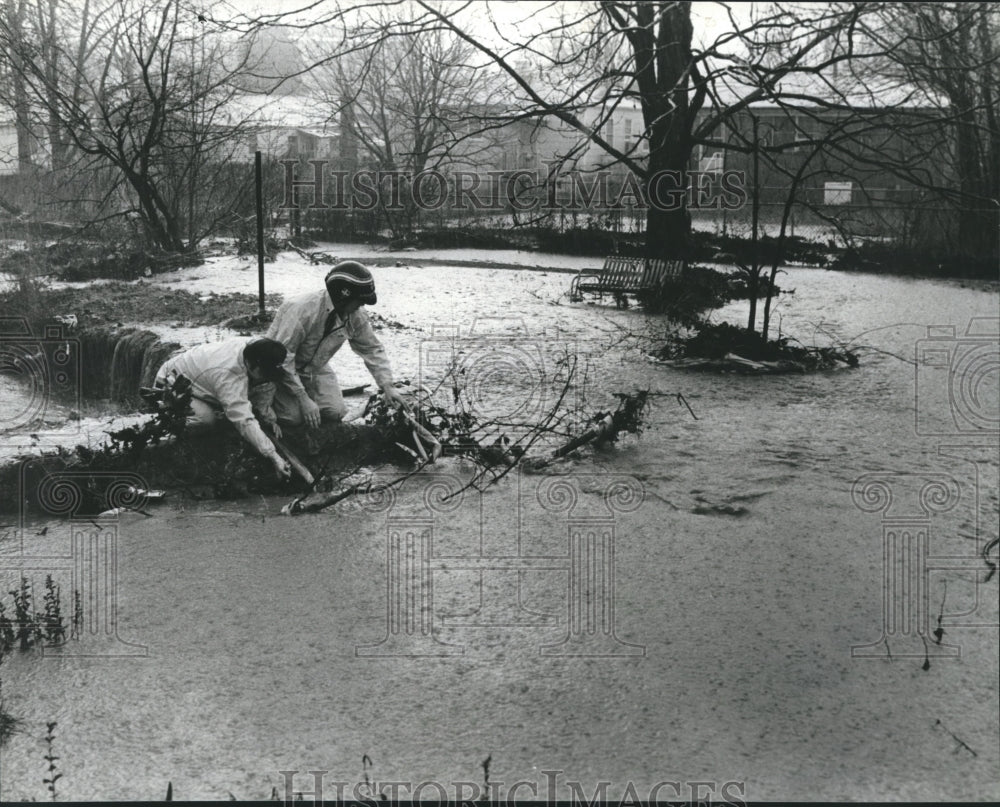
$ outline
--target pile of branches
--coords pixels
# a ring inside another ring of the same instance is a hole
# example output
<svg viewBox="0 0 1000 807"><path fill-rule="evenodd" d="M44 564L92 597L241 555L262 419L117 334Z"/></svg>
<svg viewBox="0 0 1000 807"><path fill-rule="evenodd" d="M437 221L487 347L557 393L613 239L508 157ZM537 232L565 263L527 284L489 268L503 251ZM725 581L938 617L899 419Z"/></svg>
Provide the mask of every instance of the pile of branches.
<svg viewBox="0 0 1000 807"><path fill-rule="evenodd" d="M693 334L675 337L651 356L655 361L686 369L725 370L739 372L760 372L779 373L817 371L842 366L856 367L859 362L857 354L843 347L810 347L793 344L789 336L767 341L760 333L726 323L711 324L701 323Z"/></svg>
<svg viewBox="0 0 1000 807"><path fill-rule="evenodd" d="M372 492L372 468L388 465L400 467L399 476L380 488L396 486L434 462L456 460L474 469L466 488L482 489L496 482L521 463L529 470L539 469L571 455L586 446L615 443L625 434L641 435L650 392L616 393L617 407L584 415L582 410L564 404L574 376L571 368L554 403L533 422L504 422L478 414L456 383L446 406L425 389L417 390L406 408L387 401L381 393L369 397L361 423L324 424L319 430L286 429L277 444L287 459L290 452L305 471L291 480L278 480L273 471L231 428L220 428L193 441L185 431L191 396L190 385L181 379L171 387L146 397L151 419L108 433L108 440L99 450L77 445L75 451L48 457L33 472L39 485L47 473L73 468L74 473L94 473L95 492L110 469L142 473L152 484L180 487L197 497L236 498L252 493L295 494L295 498L283 511L291 514L321 510L348 496ZM88 510L103 506L95 497Z"/></svg>
<svg viewBox="0 0 1000 807"><path fill-rule="evenodd" d="M291 515L324 509L352 495L376 493L399 485L442 457L457 457L473 464L475 471L461 490L481 489L495 483L520 464L529 470L539 470L589 444L598 445L616 442L624 434L641 434L650 396L648 390L634 393L614 393L619 403L613 411L600 411L584 419L578 432L553 449L530 453L531 447L562 433L555 410L551 410L539 423L520 429L517 437L497 428L503 424L478 418L469 410L459 407L449 409L431 404L424 398L409 410L391 405L379 393L370 398L364 414L366 422L375 427L386 442L397 446L397 460L414 462L413 467L389 482L375 484L357 468L343 475L332 486L327 479L319 480L311 491L294 500L281 511Z"/></svg>
<svg viewBox="0 0 1000 807"><path fill-rule="evenodd" d="M671 281L657 288L641 290L634 295L645 312L651 314L662 315L683 326L690 327L701 321L704 312L721 307L733 298L730 287L730 275L712 268L691 264L685 271L682 280Z"/></svg>

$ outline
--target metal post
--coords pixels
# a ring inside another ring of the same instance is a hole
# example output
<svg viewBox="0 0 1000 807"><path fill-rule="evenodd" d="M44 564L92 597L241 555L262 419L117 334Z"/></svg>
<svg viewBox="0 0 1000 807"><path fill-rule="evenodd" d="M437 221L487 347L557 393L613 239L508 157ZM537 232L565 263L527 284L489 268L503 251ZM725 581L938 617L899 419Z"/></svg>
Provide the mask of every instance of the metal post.
<svg viewBox="0 0 1000 807"><path fill-rule="evenodd" d="M261 150L256 150L255 155L255 182L256 204L256 223L259 295L259 316L263 318L265 311L264 268L264 236L263 213L262 182L262 165Z"/></svg>
<svg viewBox="0 0 1000 807"><path fill-rule="evenodd" d="M753 177L752 215L752 257L751 274L747 281L750 294L748 323L747 330L753 332L755 328L760 273L759 250L759 219L760 197L759 174L759 136L758 119L756 115L752 115L753 149L752 161Z"/></svg>

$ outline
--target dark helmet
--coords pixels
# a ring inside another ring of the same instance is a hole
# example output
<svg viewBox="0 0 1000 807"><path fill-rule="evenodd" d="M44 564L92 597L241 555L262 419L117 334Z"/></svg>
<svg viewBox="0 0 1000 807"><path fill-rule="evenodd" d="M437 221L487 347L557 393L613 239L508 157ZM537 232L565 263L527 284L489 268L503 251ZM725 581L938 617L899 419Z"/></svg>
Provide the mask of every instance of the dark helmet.
<svg viewBox="0 0 1000 807"><path fill-rule="evenodd" d="M335 304L352 299L360 300L364 304L373 305L377 302L374 280L369 270L358 261L345 261L338 264L326 275L325 282L330 299Z"/></svg>
<svg viewBox="0 0 1000 807"><path fill-rule="evenodd" d="M282 378L284 373L283 365L287 355L287 348L280 342L267 338L260 338L248 343L244 349L243 356L246 363L260 368L266 381L276 381Z"/></svg>

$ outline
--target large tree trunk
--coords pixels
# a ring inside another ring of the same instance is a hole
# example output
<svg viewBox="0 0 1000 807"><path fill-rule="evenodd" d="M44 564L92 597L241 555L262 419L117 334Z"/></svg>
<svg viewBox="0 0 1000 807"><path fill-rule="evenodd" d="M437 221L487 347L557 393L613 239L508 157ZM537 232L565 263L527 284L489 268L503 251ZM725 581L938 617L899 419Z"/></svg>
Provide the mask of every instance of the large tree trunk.
<svg viewBox="0 0 1000 807"><path fill-rule="evenodd" d="M152 184L142 176L133 172L126 175L138 198L141 217L153 242L165 252L183 253L185 247L180 232L179 222L166 208Z"/></svg>
<svg viewBox="0 0 1000 807"><path fill-rule="evenodd" d="M660 209L658 205L650 204L646 217L646 256L652 259L675 260L688 258L691 226L691 219L685 203L682 202L676 209Z"/></svg>
<svg viewBox="0 0 1000 807"><path fill-rule="evenodd" d="M687 259L689 250L691 219L687 204L688 164L691 152L689 136L684 124L685 115L682 110L676 108L661 114L652 128L649 173L646 179L647 189L646 253L648 258L670 260Z"/></svg>
<svg viewBox="0 0 1000 807"><path fill-rule="evenodd" d="M40 45L41 54L44 60L44 65L46 104L48 110L46 126L52 170L57 171L66 167L68 163L68 144L58 112L59 108L58 88L60 83L60 44L57 40L57 18L58 0L38 0L39 33L44 38Z"/></svg>
<svg viewBox="0 0 1000 807"><path fill-rule="evenodd" d="M689 72L691 61L692 28L689 3L662 3L656 9L662 17L654 39L632 38L638 83L641 89L644 118L650 138L647 188L649 192L647 220L646 249L648 258L683 259L688 258L691 220L687 205L687 170L692 148L689 109ZM654 22L651 5L638 8L639 17L653 36Z"/></svg>
<svg viewBox="0 0 1000 807"><path fill-rule="evenodd" d="M995 209L990 208L987 167L980 153L980 145L974 111L970 107L956 110L956 145L961 197L959 216L959 242L964 253L974 255L987 255L996 252L997 235Z"/></svg>
<svg viewBox="0 0 1000 807"><path fill-rule="evenodd" d="M24 60L24 23L26 11L26 0L9 0L5 5L6 26L13 45L9 52L11 89L14 103L15 124L19 173L29 173L34 166L33 161L34 143L31 129L30 110L25 74L28 68Z"/></svg>

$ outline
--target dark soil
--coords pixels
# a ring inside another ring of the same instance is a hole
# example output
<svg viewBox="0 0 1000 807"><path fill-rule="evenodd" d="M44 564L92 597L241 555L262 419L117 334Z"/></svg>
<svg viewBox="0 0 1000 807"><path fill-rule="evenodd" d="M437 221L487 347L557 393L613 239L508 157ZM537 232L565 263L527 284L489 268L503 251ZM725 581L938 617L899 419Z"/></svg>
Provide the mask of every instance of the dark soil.
<svg viewBox="0 0 1000 807"><path fill-rule="evenodd" d="M35 246L27 250L10 253L0 261L0 270L18 272L28 269L33 274L51 275L69 283L97 279L131 280L184 267L201 265L203 258L196 252L181 254L171 254L147 251L133 247L120 247L106 242L64 239L44 246Z"/></svg>
<svg viewBox="0 0 1000 807"><path fill-rule="evenodd" d="M0 304L6 313L24 316L33 324L52 320L57 316L76 315L78 329L129 323L165 323L189 326L208 326L222 324L239 317L250 317L256 314L259 303L256 295L235 293L225 295L211 294L204 296L179 289L166 288L139 283L111 282L78 289L51 289L37 282L23 283L17 290L0 293ZM267 308L274 309L281 301L281 295L271 294L264 297Z"/></svg>

